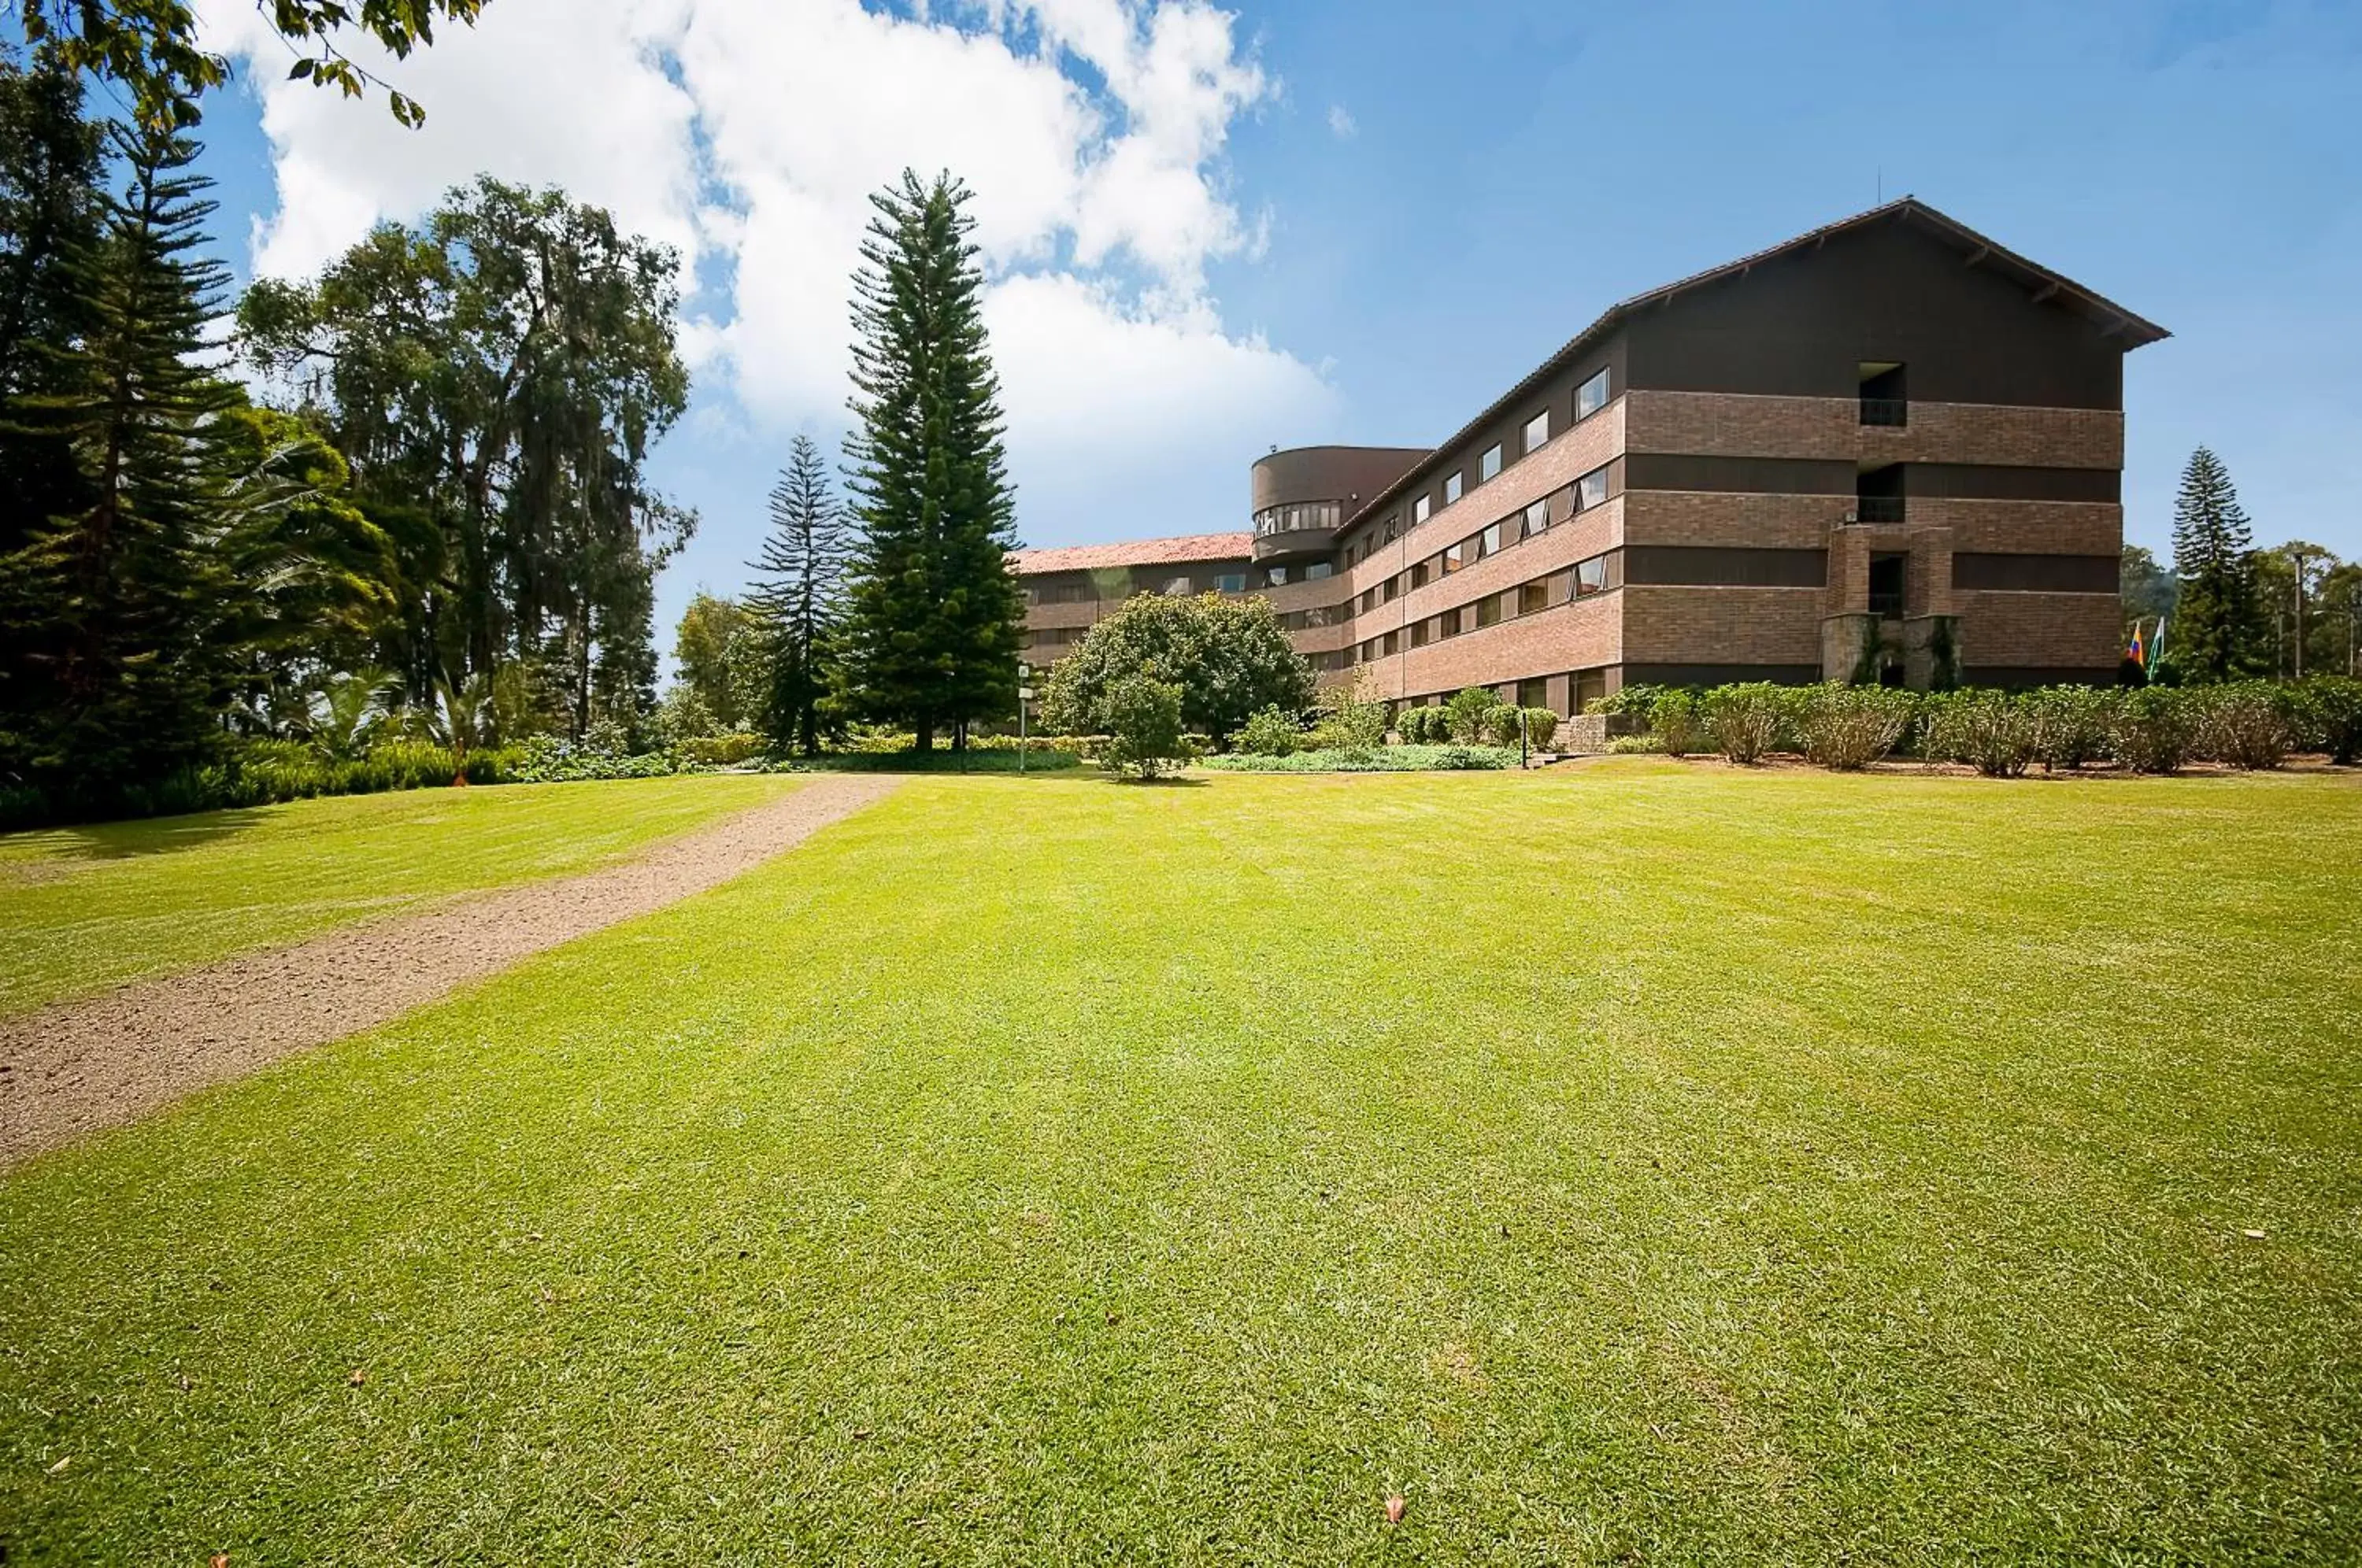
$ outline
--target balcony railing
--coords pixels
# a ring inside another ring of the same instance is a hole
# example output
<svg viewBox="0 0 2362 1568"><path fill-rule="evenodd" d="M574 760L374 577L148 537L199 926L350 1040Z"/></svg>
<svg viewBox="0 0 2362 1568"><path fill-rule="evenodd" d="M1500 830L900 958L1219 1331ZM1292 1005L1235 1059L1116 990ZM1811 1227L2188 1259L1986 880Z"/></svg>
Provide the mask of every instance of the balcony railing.
<svg viewBox="0 0 2362 1568"><path fill-rule="evenodd" d="M1907 425L1908 403L1904 399L1865 397L1860 398L1860 425L1866 425L1899 427Z"/></svg>
<svg viewBox="0 0 2362 1568"><path fill-rule="evenodd" d="M1882 617L1901 617L1905 612L1905 594L1901 589L1890 591L1872 590L1868 596L1868 606L1871 613Z"/></svg>
<svg viewBox="0 0 2362 1568"><path fill-rule="evenodd" d="M1905 502L1903 497L1870 496L1858 498L1850 520L1860 524L1900 524L1905 521Z"/></svg>

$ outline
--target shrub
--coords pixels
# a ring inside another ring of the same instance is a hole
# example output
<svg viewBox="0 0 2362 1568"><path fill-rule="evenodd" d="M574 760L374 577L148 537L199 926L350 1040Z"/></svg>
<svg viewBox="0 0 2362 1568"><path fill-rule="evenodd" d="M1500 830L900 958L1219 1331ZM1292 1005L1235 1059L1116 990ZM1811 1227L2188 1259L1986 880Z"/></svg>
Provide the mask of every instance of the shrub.
<svg viewBox="0 0 2362 1568"><path fill-rule="evenodd" d="M2198 689L2190 693L2196 708L2192 753L2244 769L2258 770L2280 767L2290 746L2295 712L2289 689L2273 682L2254 680Z"/></svg>
<svg viewBox="0 0 2362 1568"><path fill-rule="evenodd" d="M1703 702L1706 725L1717 748L1734 764L1752 765L1778 747L1786 731L1794 699L1791 690L1767 682L1747 682L1716 688L1704 694Z"/></svg>
<svg viewBox="0 0 2362 1568"><path fill-rule="evenodd" d="M1529 749L1538 751L1550 749L1554 744L1562 718L1553 709L1538 706L1522 709L1526 745Z"/></svg>
<svg viewBox="0 0 2362 1568"><path fill-rule="evenodd" d="M1309 738L1312 748L1326 750L1372 750L1385 746L1388 724L1385 703L1369 692L1363 675L1358 671L1353 679L1322 688L1316 701L1317 717Z"/></svg>
<svg viewBox="0 0 2362 1568"><path fill-rule="evenodd" d="M1661 743L1658 749L1670 756L1684 756L1699 749L1706 734L1705 714L1698 692L1683 689L1657 689L1647 707L1621 710L1645 713L1651 730Z"/></svg>
<svg viewBox="0 0 2362 1568"><path fill-rule="evenodd" d="M1236 747L1237 751L1258 756L1284 756L1302 749L1303 733L1294 717L1275 706L1267 706L1250 715L1240 733Z"/></svg>
<svg viewBox="0 0 2362 1568"><path fill-rule="evenodd" d="M2111 734L2111 746L2119 760L2136 772L2168 775L2178 770L2189 757L2197 726L2191 692L2176 688L2153 686L2126 691L2118 701Z"/></svg>
<svg viewBox="0 0 2362 1568"><path fill-rule="evenodd" d="M1396 719L1397 729L1404 745L1421 745L1440 744L1448 739L1449 719L1443 709L1435 705L1422 704L1405 708Z"/></svg>
<svg viewBox="0 0 2362 1568"><path fill-rule="evenodd" d="M1144 781L1187 766L1197 756L1196 747L1182 729L1182 690L1178 684L1135 675L1120 679L1109 689L1102 706L1110 735L1099 759L1103 765L1120 773L1130 772Z"/></svg>
<svg viewBox="0 0 2362 1568"><path fill-rule="evenodd" d="M1485 716L1485 738L1493 745L1506 748L1518 748L1525 734L1524 709L1504 704L1488 711Z"/></svg>
<svg viewBox="0 0 2362 1568"><path fill-rule="evenodd" d="M2297 740L2304 748L2326 753L2333 763L2348 766L2362 758L2362 679L2337 676L2310 678L2294 690Z"/></svg>
<svg viewBox="0 0 2362 1568"><path fill-rule="evenodd" d="M1608 742L1607 750L1610 755L1662 755L1665 749L1662 737L1654 734L1617 736Z"/></svg>
<svg viewBox="0 0 2362 1568"><path fill-rule="evenodd" d="M1973 690L1932 695L1927 699L1923 750L1929 757L1970 764L1986 777L2011 778L2022 776L2035 755L2035 723L2030 706L2021 698L2001 690Z"/></svg>
<svg viewBox="0 0 2362 1568"><path fill-rule="evenodd" d="M1584 712L1607 715L1632 714L1646 718L1651 715L1655 701L1672 689L1644 683L1626 685L1615 691L1592 700L1584 708Z"/></svg>
<svg viewBox="0 0 2362 1568"><path fill-rule="evenodd" d="M690 738L680 743L677 750L682 759L694 765L707 767L734 767L754 757L764 747L763 736L751 731L734 731Z"/></svg>
<svg viewBox="0 0 2362 1568"><path fill-rule="evenodd" d="M1515 767L1519 759L1513 749L1449 745L1406 745L1343 750L1320 749L1302 751L1286 757L1234 754L1203 759L1203 766L1211 770L1269 773L1362 772L1496 769Z"/></svg>
<svg viewBox="0 0 2362 1568"><path fill-rule="evenodd" d="M1043 691L1042 722L1050 730L1081 734L1118 730L1105 708L1120 681L1134 676L1175 684L1182 692L1184 726L1224 741L1234 734L1253 713L1267 705L1300 714L1314 703L1318 685L1311 666L1296 652L1267 598L1237 599L1208 592L1188 598L1138 594L1094 624L1079 645L1052 667Z"/></svg>
<svg viewBox="0 0 2362 1568"><path fill-rule="evenodd" d="M2035 691L2023 699L2032 723L2032 754L2048 772L2078 768L2105 754L2117 701L2112 690L2082 686L2055 686Z"/></svg>
<svg viewBox="0 0 2362 1568"><path fill-rule="evenodd" d="M1902 738L1916 712L1916 699L1912 693L1870 686L1851 687L1834 683L1813 690L1805 699L1801 722L1805 752L1809 761L1836 771L1860 770L1889 754Z"/></svg>
<svg viewBox="0 0 2362 1568"><path fill-rule="evenodd" d="M1490 734L1494 712L1505 705L1497 694L1487 687L1465 687L1447 701L1443 707L1451 740L1464 745L1480 744Z"/></svg>

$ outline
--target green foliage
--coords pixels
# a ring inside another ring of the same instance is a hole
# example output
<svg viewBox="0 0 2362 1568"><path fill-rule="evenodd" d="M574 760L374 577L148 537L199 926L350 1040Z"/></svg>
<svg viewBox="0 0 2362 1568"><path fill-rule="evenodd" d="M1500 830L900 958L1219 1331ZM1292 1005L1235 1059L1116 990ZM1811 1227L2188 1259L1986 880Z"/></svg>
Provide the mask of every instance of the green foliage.
<svg viewBox="0 0 2362 1568"><path fill-rule="evenodd" d="M2257 592L2251 529L2225 467L2211 450L2202 446L2189 458L2176 500L2172 538L2180 597L2169 634L2166 656L2186 682L2218 682L2268 668L2265 621Z"/></svg>
<svg viewBox="0 0 2362 1568"><path fill-rule="evenodd" d="M124 83L143 123L184 128L197 122L199 96L230 80L229 61L203 48L196 12L188 0L21 0L17 19L28 41L50 48L68 66ZM438 20L473 25L486 0L275 0L262 13L295 55L288 75L354 98L381 83L344 51L352 38L365 39L397 60L432 43ZM388 107L398 122L414 128L425 122L425 107L401 92L387 88Z"/></svg>
<svg viewBox="0 0 2362 1568"><path fill-rule="evenodd" d="M1387 718L1385 703L1369 693L1358 672L1352 679L1321 687L1316 700L1318 717L1309 741L1313 749L1335 751L1366 751L1383 747L1386 742Z"/></svg>
<svg viewBox="0 0 2362 1568"><path fill-rule="evenodd" d="M922 751L937 732L1013 712L1021 602L1008 557L1015 543L1013 497L1006 474L998 382L988 355L967 187L944 173L927 184L906 170L898 187L877 193L855 284L854 431L847 440L853 513L862 534L853 557L842 658L844 696L862 716L911 726Z"/></svg>
<svg viewBox="0 0 2362 1568"><path fill-rule="evenodd" d="M749 716L748 700L760 682L754 673L758 662L759 624L754 613L736 601L699 591L685 609L676 633L675 656L681 683L713 722L702 734L738 729Z"/></svg>
<svg viewBox="0 0 2362 1568"><path fill-rule="evenodd" d="M672 748L680 761L698 767L732 767L749 762L762 752L766 738L755 731L738 730L690 738Z"/></svg>
<svg viewBox="0 0 2362 1568"><path fill-rule="evenodd" d="M1298 714L1314 706L1318 690L1311 667L1294 649L1266 599L1238 600L1209 593L1190 597L1137 594L1094 624L1081 642L1053 668L1043 695L1042 720L1046 728L1070 734L1107 733L1115 727L1105 715L1114 688L1134 675L1174 684L1182 691L1184 723L1220 745L1239 731L1252 714L1268 706Z"/></svg>
<svg viewBox="0 0 2362 1568"><path fill-rule="evenodd" d="M1589 713L1607 715L1632 714L1647 717L1651 713L1657 699L1671 688L1647 683L1633 683L1592 700L1584 710Z"/></svg>
<svg viewBox="0 0 2362 1568"><path fill-rule="evenodd" d="M1516 767L1520 759L1515 747L1407 744L1390 747L1306 750L1284 757L1239 753L1204 758L1199 765L1210 770L1258 773L1351 773L1493 770Z"/></svg>
<svg viewBox="0 0 2362 1568"><path fill-rule="evenodd" d="M1294 716L1275 706L1267 706L1250 716L1237 737L1237 750L1249 755L1279 757L1305 749L1305 733Z"/></svg>
<svg viewBox="0 0 2362 1568"><path fill-rule="evenodd" d="M2111 734L2111 747L2118 761L2135 772L2169 775L2179 770L2191 756L2198 728L2198 703L2191 691L2162 686L2155 686L2125 691L2118 700Z"/></svg>
<svg viewBox="0 0 2362 1568"><path fill-rule="evenodd" d="M383 225L310 282L258 281L239 304L240 340L252 365L294 394L350 465L357 504L383 528L399 564L398 607L375 654L419 706L440 675L460 679L521 661L535 666L568 733L579 737L602 717L635 731L656 703L653 573L692 533L696 518L656 493L645 476L648 450L682 414L690 382L678 351L678 259L670 250L621 232L605 211L485 178L454 192L414 229Z"/></svg>
<svg viewBox="0 0 2362 1568"><path fill-rule="evenodd" d="M2019 700L2032 721L2032 755L2049 772L2076 769L2105 755L2119 701L2114 690L2086 686L2054 686L2031 692Z"/></svg>
<svg viewBox="0 0 2362 1568"><path fill-rule="evenodd" d="M1656 733L1631 734L1614 737L1607 743L1608 755L1664 755L1665 749L1663 738Z"/></svg>
<svg viewBox="0 0 2362 1568"><path fill-rule="evenodd" d="M2160 616L2169 617L2176 606L2180 585L2172 571L2147 547L2130 544L2123 547L2120 578L2121 604L2126 616L2153 622Z"/></svg>
<svg viewBox="0 0 2362 1568"><path fill-rule="evenodd" d="M1521 709L1525 744L1529 749L1538 751L1547 750L1554 744L1562 720L1554 710L1545 706L1535 706Z"/></svg>
<svg viewBox="0 0 2362 1568"><path fill-rule="evenodd" d="M1421 745L1441 744L1448 740L1448 720L1440 707L1423 703L1405 706L1395 718L1395 729L1404 745Z"/></svg>
<svg viewBox="0 0 2362 1568"><path fill-rule="evenodd" d="M2312 677L2296 689L2295 718L2300 745L2327 754L2334 764L2351 765L2362 759L2362 679L2341 676Z"/></svg>
<svg viewBox="0 0 2362 1568"><path fill-rule="evenodd" d="M1644 704L1639 697L1618 712L1646 713L1650 729L1660 741L1660 749L1668 756L1684 756L1699 749L1709 738L1708 711L1700 693L1687 689L1639 687L1628 690L1647 695Z"/></svg>
<svg viewBox="0 0 2362 1568"><path fill-rule="evenodd" d="M1494 714L1505 706L1502 699L1489 688L1467 687L1453 695L1442 706L1451 740L1463 745L1482 745L1491 738Z"/></svg>
<svg viewBox="0 0 2362 1568"><path fill-rule="evenodd" d="M1925 702L1923 752L1932 759L1968 763L1988 777L2013 778L2022 776L2035 756L2036 741L2035 715L2027 701L2014 693L1991 690L1971 690L1931 695Z"/></svg>
<svg viewBox="0 0 2362 1568"><path fill-rule="evenodd" d="M2196 711L2192 754L2244 769L2265 770L2280 767L2294 739L2300 702L2291 688L2274 682L2252 680L2192 690L2186 699Z"/></svg>
<svg viewBox="0 0 2362 1568"><path fill-rule="evenodd" d="M1899 744L1918 712L1918 698L1909 691L1832 683L1812 689L1803 695L1798 721L1805 754L1810 762L1838 771L1858 771L1886 756Z"/></svg>
<svg viewBox="0 0 2362 1568"><path fill-rule="evenodd" d="M229 747L215 759L102 790L84 788L51 792L30 787L0 789L0 832L65 823L135 819L258 806L305 799L451 786L458 778L478 785L527 781L523 750L475 750L463 756L434 742L398 739L381 742L357 757L329 758L300 742L253 741Z"/></svg>
<svg viewBox="0 0 2362 1568"><path fill-rule="evenodd" d="M843 729L842 702L832 695L844 682L838 660L846 573L853 548L851 525L832 492L817 444L800 433L792 444L789 462L769 496L771 531L753 569L761 580L750 596L761 626L757 719L777 751L799 750L808 756Z"/></svg>
<svg viewBox="0 0 2362 1568"><path fill-rule="evenodd" d="M1525 710L1502 702L1484 716L1484 733L1479 738L1495 745L1514 748L1519 745L1526 728Z"/></svg>
<svg viewBox="0 0 2362 1568"><path fill-rule="evenodd" d="M1187 766L1197 755L1182 728L1182 688L1175 683L1132 674L1115 682L1103 703L1109 738L1099 758L1103 766L1120 773L1130 772L1144 781Z"/></svg>
<svg viewBox="0 0 2362 1568"><path fill-rule="evenodd" d="M206 346L225 271L203 254L206 182L191 172L198 149L167 130L115 127L111 137L125 188L99 198L104 230L94 246L61 262L64 284L80 291L87 308L75 338L37 346L48 390L12 398L6 425L27 433L18 468L62 458L47 516L13 515L4 527L11 547L0 558L0 772L47 796L85 790L93 802L215 758L224 739L218 715L230 705L243 660L241 635L265 616L252 597L261 585L237 580L228 539L237 520L222 445L225 414L239 398L209 367Z"/></svg>
<svg viewBox="0 0 2362 1568"><path fill-rule="evenodd" d="M1797 704L1797 691L1765 681L1720 686L1705 693L1703 700L1706 727L1717 749L1734 764L1752 765L1775 749L1788 737Z"/></svg>

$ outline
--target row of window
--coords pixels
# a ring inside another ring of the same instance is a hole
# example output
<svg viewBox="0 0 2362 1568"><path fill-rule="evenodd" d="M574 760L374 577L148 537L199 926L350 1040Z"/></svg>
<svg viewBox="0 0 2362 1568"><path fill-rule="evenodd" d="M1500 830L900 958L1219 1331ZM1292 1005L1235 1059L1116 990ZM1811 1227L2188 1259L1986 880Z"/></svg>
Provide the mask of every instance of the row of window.
<svg viewBox="0 0 2362 1568"><path fill-rule="evenodd" d="M1558 708L1562 715L1581 714L1590 702L1606 696L1607 666L1573 671L1563 677L1565 706ZM1559 707L1551 700L1551 677L1542 676L1496 683L1493 689L1506 701L1513 701L1520 707ZM1450 701L1453 691L1437 691L1390 705L1396 718L1403 708L1442 705Z"/></svg>
<svg viewBox="0 0 2362 1568"><path fill-rule="evenodd" d="M1266 508L1253 514L1253 530L1258 537L1306 530L1333 529L1341 525L1345 514L1343 502L1332 500L1286 504Z"/></svg>
<svg viewBox="0 0 2362 1568"><path fill-rule="evenodd" d="M1541 534L1551 525L1551 497L1544 496L1509 516L1494 523L1363 591L1357 601L1361 611L1367 612L1405 593L1455 572L1505 548ZM1569 498L1565 516L1572 517L1606 502L1611 496L1611 465L1605 465L1581 477L1562 493Z"/></svg>
<svg viewBox="0 0 2362 1568"><path fill-rule="evenodd" d="M1238 594L1263 588L1283 586L1290 582L1323 580L1333 574L1333 565L1324 560L1299 566L1280 566L1220 573L1204 577L1180 573L1159 579L1116 570L1067 579L1027 580L1021 584L1024 602L1030 606L1117 601L1145 591L1182 597L1199 591Z"/></svg>
<svg viewBox="0 0 2362 1568"><path fill-rule="evenodd" d="M1535 614L1558 604L1599 594L1621 586L1620 552L1608 551L1560 570L1364 640L1352 651L1356 661L1365 663L1499 624L1503 620Z"/></svg>
<svg viewBox="0 0 2362 1568"><path fill-rule="evenodd" d="M1348 546L1344 564L1350 567L1398 538L1404 531L1398 514L1390 516ZM1609 400L1609 371L1604 367L1576 388L1573 418L1577 425L1604 407ZM1551 439L1551 411L1545 406L1525 424L1519 434L1519 457L1530 455ZM1505 446L1497 441L1480 453L1475 463L1479 486L1498 476L1505 465ZM1465 489L1465 469L1458 469L1446 475L1440 485L1443 506L1448 507L1461 500ZM1412 500L1409 526L1416 527L1432 515L1437 492L1428 490Z"/></svg>

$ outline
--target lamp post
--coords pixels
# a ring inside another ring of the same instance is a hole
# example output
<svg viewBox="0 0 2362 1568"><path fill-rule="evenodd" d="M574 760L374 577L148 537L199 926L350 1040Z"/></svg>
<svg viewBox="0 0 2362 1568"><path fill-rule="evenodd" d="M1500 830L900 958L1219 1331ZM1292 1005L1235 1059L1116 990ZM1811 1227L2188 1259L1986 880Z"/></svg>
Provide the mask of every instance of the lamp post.
<svg viewBox="0 0 2362 1568"><path fill-rule="evenodd" d="M1031 683L1032 669L1029 661L1021 661L1017 667L1019 681L1018 693L1020 716L1020 771L1021 776L1027 769L1027 706L1034 694Z"/></svg>

